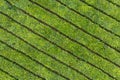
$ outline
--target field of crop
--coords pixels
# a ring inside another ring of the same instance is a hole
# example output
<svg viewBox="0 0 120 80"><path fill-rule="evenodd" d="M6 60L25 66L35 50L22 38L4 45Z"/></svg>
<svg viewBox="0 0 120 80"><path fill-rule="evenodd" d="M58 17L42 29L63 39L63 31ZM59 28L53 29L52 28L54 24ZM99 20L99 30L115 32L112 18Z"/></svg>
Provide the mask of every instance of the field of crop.
<svg viewBox="0 0 120 80"><path fill-rule="evenodd" d="M120 0L0 0L0 80L120 80Z"/></svg>

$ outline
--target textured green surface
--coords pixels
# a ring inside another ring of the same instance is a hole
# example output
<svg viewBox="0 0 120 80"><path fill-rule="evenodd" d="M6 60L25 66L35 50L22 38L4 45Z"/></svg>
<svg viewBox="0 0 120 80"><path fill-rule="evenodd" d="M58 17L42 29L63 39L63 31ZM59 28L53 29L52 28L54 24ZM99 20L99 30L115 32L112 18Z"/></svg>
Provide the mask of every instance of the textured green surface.
<svg viewBox="0 0 120 80"><path fill-rule="evenodd" d="M4 12L10 16L14 19L30 28L34 31L42 35L51 41L52 41L66 49L72 52L76 55L93 64L107 72L118 80L120 80L120 68L94 54L85 48L74 42L73 42L47 26L41 23L27 15L22 12L15 7L16 6L22 9L39 19L42 20L70 37L75 40L82 43L94 51L107 58L119 65L120 65L120 53L109 47L103 43L89 35L76 28L72 25L59 18L53 14L52 14L27 0L7 0L10 1L14 6L9 5L5 0L0 0L0 11ZM110 77L94 67L88 64L77 59L66 52L62 50L56 46L52 44L40 37L32 33L23 27L1 14L0 15L0 26L1 26L10 31L11 31L35 46L40 49L55 57L65 63L71 66L85 74L94 80L115 80ZM77 14L59 3L55 0L33 0L54 12L58 14L64 18L70 21L88 32L97 36L104 41L119 50L120 50L120 37L118 37L102 29L97 25L91 22L85 18ZM0 40L1 40L18 49L26 53L35 59L52 69L67 77L72 80L88 80L82 75L51 58L38 51L25 43L19 39L0 28ZM78 0L60 0L68 6L87 16L93 20L94 21L100 24L109 30L119 35L120 35L120 22L117 21L111 18ZM18 52L15 51L5 45L1 43L0 44L0 55L2 55L20 64L21 65L37 74L39 74L47 80L65 80L64 78L54 73L42 66L36 63ZM0 57L0 68L8 72L12 75L13 75L20 80L43 80L33 75L16 65ZM105 0L84 0L88 3L102 10L117 19L120 20L120 7L118 7L112 4ZM13 78L1 71L0 72L0 80L14 80ZM110 0L118 4L120 4L120 0Z"/></svg>

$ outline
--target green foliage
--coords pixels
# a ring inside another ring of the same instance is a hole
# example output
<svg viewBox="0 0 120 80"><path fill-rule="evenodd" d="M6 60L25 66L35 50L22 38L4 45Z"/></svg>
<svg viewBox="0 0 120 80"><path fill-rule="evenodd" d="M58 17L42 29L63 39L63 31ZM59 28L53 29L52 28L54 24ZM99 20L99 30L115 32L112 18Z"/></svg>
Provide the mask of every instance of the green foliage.
<svg viewBox="0 0 120 80"><path fill-rule="evenodd" d="M14 19L28 27L39 34L40 34L60 46L70 51L81 58L97 66L107 72L114 77L119 80L120 78L120 68L103 59L96 55L91 52L82 46L74 42L55 31L49 27L41 23L27 15L22 12L15 7L16 6L22 9L39 19L43 21L52 26L73 39L81 43L82 43L91 49L103 56L118 64L120 64L120 56L119 52L118 52L96 39L89 35L74 27L74 26L43 9L27 0L7 0L10 1L14 6L12 6L5 1L6 0L1 0L0 3L0 11L1 11L7 14ZM84 62L79 60L66 52L42 38L29 31L25 28L16 23L7 17L3 16L5 15L0 14L0 25L4 27L6 29L12 32L30 43L40 49L55 57L61 61L71 66L85 74L94 80L113 80L113 79L101 71L90 65ZM105 41L107 43L116 48L120 51L120 38L104 30L84 17L81 16L72 11L59 3L55 0L33 0L45 7L56 13L66 19L70 21L81 28ZM43 64L52 69L65 76L70 78L72 80L88 80L82 75L81 75L75 71L42 53L27 44L14 36L8 33L0 28L0 39L13 47L14 47L26 53ZM92 19L95 22L101 25L115 33L120 35L120 23L100 12L78 0L61 0L62 2L68 6ZM21 65L37 74L39 74L47 80L65 80L64 78L54 73L42 66L36 63L25 56L11 49L5 45L1 43L0 44L0 55L2 55L20 64ZM23 69L16 65L0 57L0 68L1 68L13 75L20 80L40 80L40 78L38 78ZM120 18L120 8L119 8L105 0L84 0L88 3L104 11L112 16L113 16L119 20ZM13 80L11 77L4 73L5 72L0 71L0 80ZM120 2L119 0L110 0L119 4Z"/></svg>

